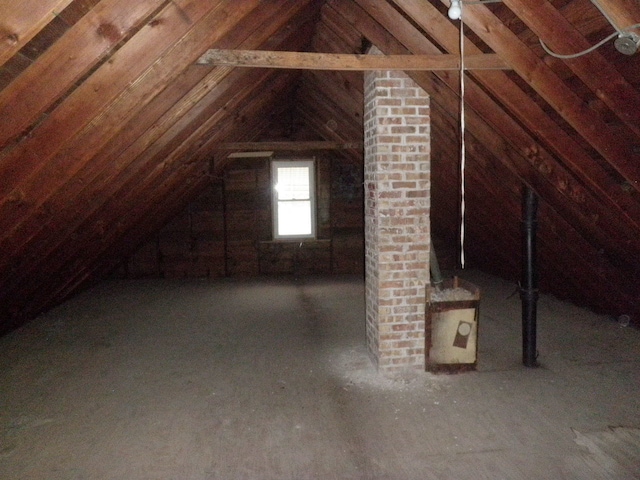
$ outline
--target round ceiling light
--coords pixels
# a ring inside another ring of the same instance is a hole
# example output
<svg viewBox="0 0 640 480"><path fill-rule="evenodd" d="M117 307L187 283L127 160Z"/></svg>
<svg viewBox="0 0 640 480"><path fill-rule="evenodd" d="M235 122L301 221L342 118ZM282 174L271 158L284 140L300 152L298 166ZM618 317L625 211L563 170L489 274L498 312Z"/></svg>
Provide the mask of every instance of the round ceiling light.
<svg viewBox="0 0 640 480"><path fill-rule="evenodd" d="M628 55L632 55L636 53L640 47L640 36L632 32L625 32L620 34L614 42L615 48L621 53Z"/></svg>

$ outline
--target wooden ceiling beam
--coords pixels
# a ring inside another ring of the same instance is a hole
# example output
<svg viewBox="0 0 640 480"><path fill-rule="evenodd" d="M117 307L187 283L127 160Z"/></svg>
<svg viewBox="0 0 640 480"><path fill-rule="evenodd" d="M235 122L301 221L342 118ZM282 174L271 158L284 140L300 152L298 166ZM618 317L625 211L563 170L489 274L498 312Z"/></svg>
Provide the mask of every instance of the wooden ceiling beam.
<svg viewBox="0 0 640 480"><path fill-rule="evenodd" d="M332 121L342 124L348 122L362 131L362 120L364 113L364 93L358 88L348 88L340 78L331 75L336 72L321 71L303 72L303 79L298 98L298 103L310 108L315 108L318 101L326 101L326 106L335 110L335 114L330 118L324 118L325 122ZM361 76L359 84L364 85L364 81ZM363 135L359 134L356 139Z"/></svg>
<svg viewBox="0 0 640 480"><path fill-rule="evenodd" d="M74 168L80 168L79 155L91 155L99 146L95 142L106 141L119 126L119 121L131 114L131 109L140 107L140 98L130 99L134 94L158 85L137 80L147 72L146 80L168 73L158 67L156 62L166 54L166 49L191 29L192 24L185 21L183 12L172 3L157 15L157 22L152 22L153 26L140 31L115 53L111 62L104 64L42 121L29 137L22 141L0 159L0 177L11 180L0 183L0 209L11 207L12 222L15 226L15 214L24 219L24 206L38 206L42 190L47 186L52 192L57 187L53 183L61 180L61 176L74 174ZM212 6L208 3L205 8L191 10L191 21L196 22L212 10ZM97 119L102 121L109 120L107 112L118 118L105 129L96 128ZM18 192L25 201L8 207L6 200L15 196L8 193L12 191ZM2 226L0 235L11 233ZM60 156L60 150L66 145L68 151ZM76 146L71 142L75 139L82 139ZM174 67L169 74L178 75ZM0 214L0 223L5 219Z"/></svg>
<svg viewBox="0 0 640 480"><path fill-rule="evenodd" d="M363 138L363 129L362 124L364 101L363 89L364 85L362 71L324 71L306 70L302 75L301 87L297 91L295 107L296 118L322 138L327 140L350 143ZM324 7L321 12L321 21L317 27L313 42L313 51L322 52L345 52L362 53L363 43L361 34L332 8ZM339 150L335 152L347 161L361 164L363 160L362 148L355 150Z"/></svg>
<svg viewBox="0 0 640 480"><path fill-rule="evenodd" d="M630 306L636 298L632 294L635 287L631 282L626 281L624 273L609 262L599 249L590 243L561 215L547 203L543 201L540 208L538 233L539 241L540 273L544 288L550 279L563 278L564 282L571 282L574 292L585 291L605 291L606 295L596 297L602 306L602 298L606 299L608 305ZM516 181L495 182L495 178L509 178L509 173L500 162L492 161L490 169L476 161L471 160L468 164L468 179L467 186L470 228L468 245L475 244L474 225L477 231L476 235L483 233L488 229L493 232L512 231L513 235L506 244L500 233L494 241L509 251L509 241L512 245L520 243L521 202L521 184ZM592 269L590 274L579 278L571 273L577 264L588 263ZM501 207L501 219L508 219L501 227L491 206L497 199ZM472 140L470 150L477 160L480 156L476 150L483 150L483 146ZM497 189L489 198L485 193L492 188ZM485 218L478 227L475 217ZM479 240L479 245L485 245L485 241ZM519 264L514 271L519 272ZM556 255L561 251L563 255Z"/></svg>
<svg viewBox="0 0 640 480"><path fill-rule="evenodd" d="M362 49L363 47L361 35L340 17L334 14L335 10L328 8L321 9L321 20L317 26L316 33L314 37L314 47L313 51L321 52L364 53ZM318 42L322 40L330 41L334 45L339 43L341 45L330 49L318 48Z"/></svg>
<svg viewBox="0 0 640 480"><path fill-rule="evenodd" d="M297 92L296 107L297 115L322 138L334 140L338 138L348 142L361 139L363 135L362 123L364 103L364 84L362 71L327 71L305 70L302 75L301 86ZM344 51L356 52L362 48L361 34L332 9L324 7L322 11L322 20L316 31L313 43L314 51Z"/></svg>
<svg viewBox="0 0 640 480"><path fill-rule="evenodd" d="M88 179L87 183L80 181L73 185L74 188L60 189L60 193L68 191L71 197L60 200L60 211L54 209L54 215L44 213L44 218L52 217L46 229L40 232L45 235L39 242L30 242L24 247L31 251L43 252L39 261L47 265L59 265L46 254L54 255L65 242L76 243L83 236L78 234L78 229L92 234L107 222L106 217L112 209L117 211L117 206L112 205L106 211L101 209L105 203L121 197L117 192L124 182L133 179L135 184L135 175L141 175L146 161L152 159L152 154L158 151L157 145L163 145L166 137L162 138L168 127L174 126L179 115L171 123L158 121L156 125L157 128L148 130L150 124L143 122L140 132L161 133L159 137L148 139L150 143L127 151L120 155L106 156L103 162L96 162L109 172L94 180ZM189 111L185 104L178 102L174 110L170 109L169 114L175 115ZM15 277L8 280L14 285L18 285L23 272L21 268ZM39 262L32 265L35 270L32 276L36 277L41 268ZM134 116L131 120L131 129L135 130L138 126L135 121L141 119ZM77 212L69 208L73 205L82 205L82 210ZM215 98L220 96L206 88L202 90ZM47 235L52 229L63 228L64 230L52 235ZM25 264L24 270L27 274L22 281L28 281L29 270ZM179 133L184 129L184 125L174 130L174 135ZM191 107L212 102L190 103ZM193 95L187 95L185 101L193 100ZM215 106L214 111L223 107L225 103ZM178 84L178 94L184 93ZM209 78L208 86L213 87ZM163 93L172 90L166 88ZM159 162L150 162L153 166ZM102 180L99 185L95 180ZM128 188L137 189L136 185ZM122 126L127 132L126 124ZM175 98L180 100L181 94ZM164 97L165 102L171 100ZM122 136L117 139L123 141ZM112 220L115 224L118 220Z"/></svg>
<svg viewBox="0 0 640 480"><path fill-rule="evenodd" d="M460 55L437 54L433 55L384 55L338 54L307 52L264 51L256 50L234 50L210 49L198 59L197 64L202 65L215 65L241 67L285 69L334 70L352 70L356 71L377 70L431 71L436 70L460 70ZM465 70L478 70L509 69L504 61L494 54L466 55L464 60Z"/></svg>
<svg viewBox="0 0 640 480"><path fill-rule="evenodd" d="M612 21L615 29L624 31L633 25L640 24L640 9L637 0L592 0L592 2L597 3L600 7ZM634 31L638 34L638 28Z"/></svg>
<svg viewBox="0 0 640 480"><path fill-rule="evenodd" d="M78 260L72 260L61 267L56 276L57 280L46 289L40 289L30 294L31 303L35 309L35 313L44 310L57 303L57 299L66 298L81 288L105 277L122 261L123 251L122 243L139 242L152 231L156 231L164 225L174 215L178 214L185 206L186 200L199 191L207 184L208 179L203 176L192 181L183 181L174 185L172 191L162 198L162 210L156 202L154 210L158 215L147 215L142 218L138 218L135 227L126 232L118 231L118 241L108 244L98 242L91 247L100 246L102 254L94 258L83 256Z"/></svg>
<svg viewBox="0 0 640 480"><path fill-rule="evenodd" d="M194 155L194 163L201 162L209 165L208 175L219 180L224 174L224 168L240 158L231 158L226 154L222 154L216 150L217 145L222 141L232 141L236 140L238 144L247 141L252 141L264 134L271 131L272 123L269 115L257 115L251 110L242 110L252 116L249 124L245 124L241 129L237 128L236 122L226 119L221 126L223 127L221 132L215 127L215 134L209 135L210 139L203 144ZM273 98L270 103L266 105L261 104L257 107L267 109L271 112L282 112L282 108L288 111L289 105L284 105ZM293 95L293 84L288 84L280 92L281 95Z"/></svg>
<svg viewBox="0 0 640 480"><path fill-rule="evenodd" d="M266 80L262 87L254 85L237 95L237 97L241 95L240 100L234 97L233 101L239 103L233 115L226 115L220 122L214 119L203 122L196 133L200 140L186 155L190 163L204 163L217 153L216 147L224 140L235 139L247 140L253 139L269 127L269 116L263 113L277 111L281 106L281 99L292 96L296 84L286 76L272 72L267 72ZM255 91L261 91L262 88L267 88L270 93L256 96ZM216 164L214 174L220 174L221 164ZM246 102L249 97L254 101ZM243 97L245 102L240 103ZM249 78L254 78L251 74Z"/></svg>
<svg viewBox="0 0 640 480"><path fill-rule="evenodd" d="M509 170L487 150L481 147L480 141L470 135L468 145L468 163L469 167L466 171L467 199L468 209L465 220L465 246L466 256L469 262L477 261L481 258L487 258L510 271L516 271L520 260L510 252L510 246L519 244L519 219L509 214L509 205L513 203L513 195L508 187L512 185L518 186L522 183L515 173ZM459 125L440 105L432 102L432 154L437 154L432 159L431 173L432 197L431 219L433 231L442 232L455 242L457 252L460 248L458 231L460 219L459 214L458 194L453 192L459 192L459 160L449 153L458 149L459 137ZM469 254L477 244L483 251L482 257ZM500 205L500 214L496 219L495 209L487 207L491 204ZM484 178L501 178L501 182L485 181ZM444 143L445 147L441 148L439 143Z"/></svg>
<svg viewBox="0 0 640 480"><path fill-rule="evenodd" d="M591 2L587 1L574 1L563 5L558 9L566 20L577 28L584 37L594 41L593 35L598 34L597 41L602 40L602 31L612 31L609 23L599 10L595 8ZM524 29L522 32L516 32L519 38L531 48L536 48L540 46L539 41L539 37L532 31L526 28L526 24L516 16Z"/></svg>
<svg viewBox="0 0 640 480"><path fill-rule="evenodd" d="M358 124L359 128L353 126L353 121L345 121L346 116L340 116L341 112L340 107L329 101L325 101L326 95L322 92L318 90L309 91L302 89L297 93L309 97L308 103L298 103L295 110L297 117L320 137L328 141L345 142L358 138L362 138L363 134L362 124ZM362 164L363 160L363 150L339 150L337 153L355 163Z"/></svg>
<svg viewBox="0 0 640 480"><path fill-rule="evenodd" d="M362 141L346 142L322 141L261 141L259 142L219 143L214 150L239 151L302 151L325 150L360 149L364 147Z"/></svg>
<svg viewBox="0 0 640 480"><path fill-rule="evenodd" d="M303 87L298 90L297 95L305 100L297 103L296 108L298 115L304 115L305 123L313 127L316 132L324 139L348 142L363 138L362 116L354 113L354 109L350 107L348 103L343 103L338 100L342 97L334 97L331 90L316 87L307 81ZM363 106L363 99L359 104ZM359 95L357 98L364 99ZM337 138L334 133L338 133Z"/></svg>
<svg viewBox="0 0 640 480"><path fill-rule="evenodd" d="M332 8L322 8L322 20L317 28L313 43L313 50L320 52L344 52L361 53L366 46L361 34ZM364 86L363 77L363 73L358 71L325 71L319 72L309 71L308 74L314 74L324 78L329 77L334 79L336 84L340 85L347 95L353 96L357 90L363 97ZM351 32L346 34L343 32Z"/></svg>

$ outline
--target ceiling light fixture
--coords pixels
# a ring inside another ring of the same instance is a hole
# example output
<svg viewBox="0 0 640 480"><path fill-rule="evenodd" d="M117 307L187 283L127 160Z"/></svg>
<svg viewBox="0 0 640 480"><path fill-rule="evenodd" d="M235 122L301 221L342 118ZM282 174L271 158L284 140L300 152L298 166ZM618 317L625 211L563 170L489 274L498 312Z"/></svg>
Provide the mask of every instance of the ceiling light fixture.
<svg viewBox="0 0 640 480"><path fill-rule="evenodd" d="M621 53L628 55L632 55L636 53L640 48L640 35L633 32L623 32L618 35L618 38L614 42L615 48Z"/></svg>
<svg viewBox="0 0 640 480"><path fill-rule="evenodd" d="M461 5L461 1L459 0L452 0L451 3L450 7L448 11L448 17L452 20L459 20L461 17L462 12Z"/></svg>
<svg viewBox="0 0 640 480"><path fill-rule="evenodd" d="M475 0L469 1L455 0L451 0L450 6L448 12L448 17L452 20L460 20L462 16L462 4L469 5L479 4L494 3L500 3L504 0Z"/></svg>
<svg viewBox="0 0 640 480"><path fill-rule="evenodd" d="M460 265L463 270L465 267L465 223L466 207L465 180L466 158L465 132L466 128L465 123L465 81L464 46L465 42L464 23L461 21L459 30L460 50L460 171ZM460 20L462 17L462 0L451 0L448 16L451 20ZM500 2L503 0L475 0L463 2L465 5L472 4L493 3Z"/></svg>

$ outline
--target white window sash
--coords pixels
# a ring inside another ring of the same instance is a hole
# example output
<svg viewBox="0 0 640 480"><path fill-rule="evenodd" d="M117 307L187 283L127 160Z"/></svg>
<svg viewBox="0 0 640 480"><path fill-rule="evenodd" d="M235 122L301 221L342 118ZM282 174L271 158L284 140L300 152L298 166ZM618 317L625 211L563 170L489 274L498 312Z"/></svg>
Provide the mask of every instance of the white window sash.
<svg viewBox="0 0 640 480"><path fill-rule="evenodd" d="M290 161L272 161L273 221L273 237L278 240L316 238L315 198L315 160L298 160ZM277 181L282 178L290 180L289 184L282 185L278 189ZM296 179L300 180L296 186ZM281 169L293 169L288 171Z"/></svg>

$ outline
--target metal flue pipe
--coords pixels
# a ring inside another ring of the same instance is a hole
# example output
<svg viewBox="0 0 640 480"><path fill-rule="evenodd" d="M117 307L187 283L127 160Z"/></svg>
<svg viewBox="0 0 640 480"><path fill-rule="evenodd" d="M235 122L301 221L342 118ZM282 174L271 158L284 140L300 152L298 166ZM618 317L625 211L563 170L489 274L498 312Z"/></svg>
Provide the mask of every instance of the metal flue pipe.
<svg viewBox="0 0 640 480"><path fill-rule="evenodd" d="M443 282L443 278L441 273L437 256L433 244L431 244L430 253L430 264L431 282L436 289L440 290Z"/></svg>
<svg viewBox="0 0 640 480"><path fill-rule="evenodd" d="M537 324L538 276L536 261L536 239L538 198L535 192L529 187L525 186L523 197L523 225L522 229L523 239L523 254L522 277L520 293L522 304L522 331L523 353L523 364L528 367L537 367Z"/></svg>

